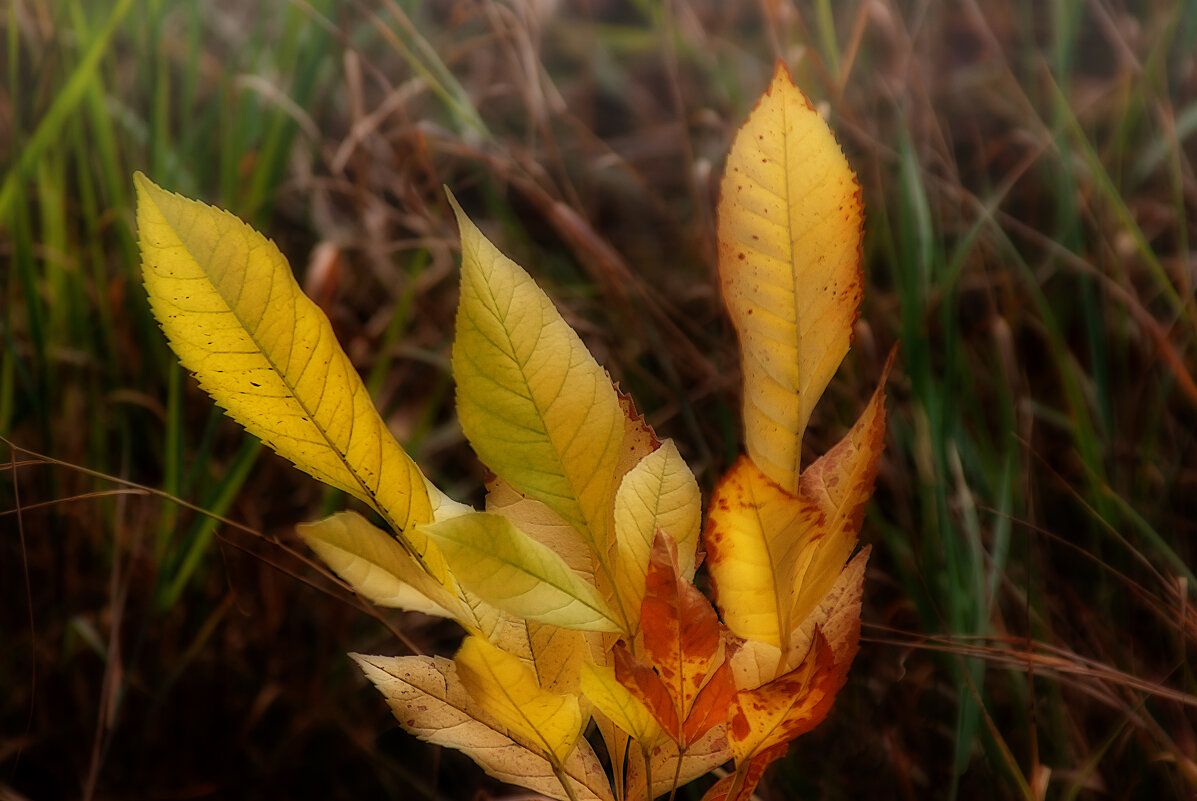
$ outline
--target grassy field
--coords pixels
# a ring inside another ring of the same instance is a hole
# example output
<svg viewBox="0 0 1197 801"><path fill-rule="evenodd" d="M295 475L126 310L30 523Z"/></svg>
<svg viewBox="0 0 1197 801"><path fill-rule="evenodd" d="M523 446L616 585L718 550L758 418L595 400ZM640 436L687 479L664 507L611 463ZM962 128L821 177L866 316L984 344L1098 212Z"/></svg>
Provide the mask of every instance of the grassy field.
<svg viewBox="0 0 1197 801"><path fill-rule="evenodd" d="M707 491L739 451L737 345L716 293L713 205L727 145L781 58L828 117L865 190L867 291L853 351L816 412L806 447L821 453L862 409L890 345L902 342L890 385L890 439L862 539L873 545L861 652L829 722L797 741L759 790L763 799L1144 799L1197 797L1197 262L1197 5L1182 0L918 3L895 0L567 0L343 1L12 0L0 6L0 689L0 799L337 798L517 798L460 757L405 735L344 653L452 653L454 626L365 607L313 565L292 527L348 503L245 437L175 364L141 291L130 174L139 169L164 186L232 210L274 238L330 318L392 428L434 481L461 500L478 501L482 476L454 421L448 355L456 297L455 232L441 186L448 185L492 238L535 276L661 435L674 437Z"/></svg>

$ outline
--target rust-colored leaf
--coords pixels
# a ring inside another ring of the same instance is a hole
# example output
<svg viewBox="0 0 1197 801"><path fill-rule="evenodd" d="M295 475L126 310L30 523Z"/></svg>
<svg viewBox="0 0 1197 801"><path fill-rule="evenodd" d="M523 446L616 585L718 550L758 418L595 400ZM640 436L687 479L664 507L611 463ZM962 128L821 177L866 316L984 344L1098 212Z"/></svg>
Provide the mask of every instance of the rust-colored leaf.
<svg viewBox="0 0 1197 801"><path fill-rule="evenodd" d="M705 793L701 801L749 801L768 766L785 755L788 749L788 743L782 743L764 750L754 755L745 766L738 768L736 772L722 778ZM734 798L728 795L734 790ZM738 779L740 783L738 787L735 786Z"/></svg>
<svg viewBox="0 0 1197 801"><path fill-rule="evenodd" d="M816 632L810 651L799 667L756 689L741 691L737 694L729 721L729 742L737 764L742 764L756 754L775 745L787 742L811 730L826 717L834 700L835 694L843 684L848 664L837 665L830 645L820 632Z"/></svg>
<svg viewBox="0 0 1197 801"><path fill-rule="evenodd" d="M720 647L720 624L717 615L706 597L691 583L682 579L679 569L676 547L670 537L659 532L654 543L646 580L646 594L643 602L641 623L648 656L675 699L684 719L707 678Z"/></svg>

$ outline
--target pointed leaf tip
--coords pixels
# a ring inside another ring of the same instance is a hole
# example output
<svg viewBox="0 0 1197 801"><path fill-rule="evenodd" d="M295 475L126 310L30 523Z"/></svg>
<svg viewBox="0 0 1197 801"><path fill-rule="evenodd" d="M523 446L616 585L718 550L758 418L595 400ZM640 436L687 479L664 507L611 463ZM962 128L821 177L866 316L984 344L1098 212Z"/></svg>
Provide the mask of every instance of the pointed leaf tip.
<svg viewBox="0 0 1197 801"><path fill-rule="evenodd" d="M813 408L849 348L863 288L861 261L863 210L859 183L825 122L779 63L772 83L735 138L721 183L718 213L719 270L725 302L740 341L744 377L743 412L747 453L763 472L792 495L797 492L802 437Z"/></svg>

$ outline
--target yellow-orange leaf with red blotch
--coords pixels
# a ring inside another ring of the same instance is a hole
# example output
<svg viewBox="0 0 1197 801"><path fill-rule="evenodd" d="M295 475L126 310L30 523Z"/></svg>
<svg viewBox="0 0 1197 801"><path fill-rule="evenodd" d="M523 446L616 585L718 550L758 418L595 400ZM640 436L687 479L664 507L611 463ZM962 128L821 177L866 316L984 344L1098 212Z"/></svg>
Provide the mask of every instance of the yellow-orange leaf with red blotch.
<svg viewBox="0 0 1197 801"><path fill-rule="evenodd" d="M758 753L751 758L746 766L738 767L737 771L720 779L704 795L701 801L749 801L768 766L785 755L788 749L788 743L781 743ZM734 798L728 796L734 789L735 793ZM738 788L734 788L738 779L740 782Z"/></svg>
<svg viewBox="0 0 1197 801"><path fill-rule="evenodd" d="M891 354L875 393L863 413L842 440L803 472L798 494L793 496L767 477L750 459L742 457L720 481L711 498L704 538L715 597L726 625L738 636L788 649L793 633L820 604L834 584L855 545L866 503L871 495L885 436L884 384L894 358Z"/></svg>
<svg viewBox="0 0 1197 801"><path fill-rule="evenodd" d="M816 632L810 651L799 667L758 688L739 692L732 707L728 731L729 743L737 765L770 747L787 742L811 730L826 717L833 703L835 694L843 684L849 663L836 665L832 649L821 632Z"/></svg>
<svg viewBox="0 0 1197 801"><path fill-rule="evenodd" d="M743 381L743 417L747 454L768 477L793 495L798 491L802 437L812 410L848 350L863 290L862 256L863 216L860 186L827 125L779 62L771 85L733 141L721 185L718 209L718 262L724 299L740 340Z"/></svg>
<svg viewBox="0 0 1197 801"><path fill-rule="evenodd" d="M819 536L833 538L838 547L824 547L807 563L798 553L784 552L781 557L799 567L793 580L800 589L792 611L793 620L799 624L818 606L836 580L847 557L851 552L863 523L865 508L873 492L880 456L884 448L886 426L885 385L898 353L895 347L888 356L876 389L868 404L851 429L839 442L802 472L799 497L818 511L817 528L822 532Z"/></svg>

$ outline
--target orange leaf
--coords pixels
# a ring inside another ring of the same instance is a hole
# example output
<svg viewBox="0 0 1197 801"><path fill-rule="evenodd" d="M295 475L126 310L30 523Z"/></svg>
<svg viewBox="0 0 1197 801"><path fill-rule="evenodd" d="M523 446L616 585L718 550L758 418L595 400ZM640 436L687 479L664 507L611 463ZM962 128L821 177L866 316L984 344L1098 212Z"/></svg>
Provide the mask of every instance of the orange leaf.
<svg viewBox="0 0 1197 801"><path fill-rule="evenodd" d="M756 689L739 691L732 708L728 735L733 754L738 765L770 747L787 742L811 730L826 717L833 703L835 694L843 684L849 663L836 664L831 646L821 632L816 631L810 652L799 667Z"/></svg>
<svg viewBox="0 0 1197 801"><path fill-rule="evenodd" d="M675 544L667 534L659 532L655 538L646 579L646 592L642 607L642 624L645 646L649 657L678 705L682 718L686 717L696 696L705 683L720 646L720 624L717 615L707 599L694 585L681 577Z"/></svg>
<svg viewBox="0 0 1197 801"><path fill-rule="evenodd" d="M698 694L686 718L683 729L684 740L687 744L696 741L717 725L727 722L729 708L737 693L732 677L729 662L723 661L718 667Z"/></svg>
<svg viewBox="0 0 1197 801"><path fill-rule="evenodd" d="M747 766L721 779L706 792L700 801L749 801L755 789L768 766L785 755L788 749L788 743L781 743L754 755L749 761ZM729 797L729 793L733 791L736 780L743 776L734 797Z"/></svg>
<svg viewBox="0 0 1197 801"><path fill-rule="evenodd" d="M652 667L642 664L621 644L617 644L612 652L616 679L650 710L660 726L675 742L680 740L680 730L677 707L669 689L658 674Z"/></svg>

